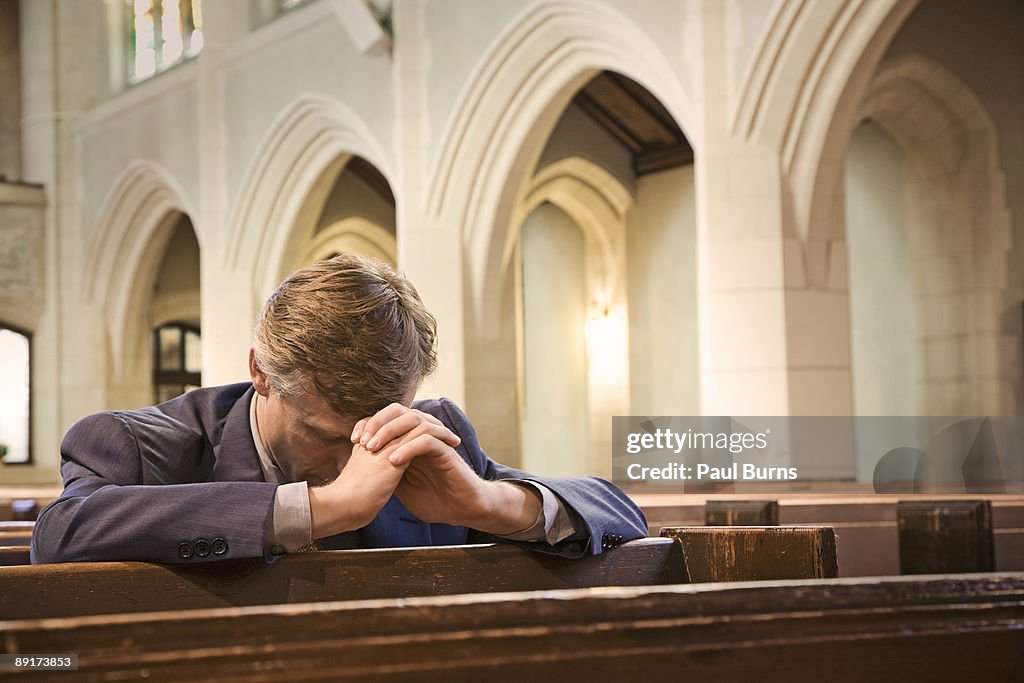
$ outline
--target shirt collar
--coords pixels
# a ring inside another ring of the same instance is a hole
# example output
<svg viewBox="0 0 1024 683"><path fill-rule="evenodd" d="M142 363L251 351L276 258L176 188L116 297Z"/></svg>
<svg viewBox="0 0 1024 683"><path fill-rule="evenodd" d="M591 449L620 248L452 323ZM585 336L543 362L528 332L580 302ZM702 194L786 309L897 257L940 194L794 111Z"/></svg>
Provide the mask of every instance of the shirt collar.
<svg viewBox="0 0 1024 683"><path fill-rule="evenodd" d="M272 461L260 435L257 418L256 410L257 402L260 398L260 394L254 391L252 399L250 403L249 418L252 435L256 450L259 457L260 465L262 471L266 482L275 483L287 483L287 480L283 473Z"/></svg>

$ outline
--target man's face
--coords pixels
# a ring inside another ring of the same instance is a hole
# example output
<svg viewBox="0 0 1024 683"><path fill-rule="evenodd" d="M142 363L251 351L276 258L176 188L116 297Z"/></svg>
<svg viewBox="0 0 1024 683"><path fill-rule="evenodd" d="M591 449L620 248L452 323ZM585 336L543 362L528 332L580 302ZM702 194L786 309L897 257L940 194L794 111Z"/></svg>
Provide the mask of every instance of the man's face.
<svg viewBox="0 0 1024 683"><path fill-rule="evenodd" d="M355 423L361 418L342 416L332 410L324 399L314 392L284 397L271 390L265 395L257 395L257 422L263 444L289 481L306 481L312 485L322 485L334 480L348 461L353 447L350 438Z"/></svg>

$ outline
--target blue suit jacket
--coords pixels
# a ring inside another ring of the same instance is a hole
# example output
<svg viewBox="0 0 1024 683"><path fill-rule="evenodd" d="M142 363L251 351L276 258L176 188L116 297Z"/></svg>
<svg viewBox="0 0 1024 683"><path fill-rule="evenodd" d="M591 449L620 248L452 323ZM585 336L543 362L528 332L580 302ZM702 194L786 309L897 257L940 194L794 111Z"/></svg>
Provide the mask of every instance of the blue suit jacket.
<svg viewBox="0 0 1024 683"><path fill-rule="evenodd" d="M110 411L86 417L70 429L61 445L64 493L40 513L32 537L32 562L132 560L173 563L267 556L265 537L277 485L264 482L249 423L249 406L253 391L250 382L196 390L157 406L134 411ZM553 546L543 542L523 544L533 549L572 557L601 552L602 546L646 536L646 522L638 507L615 486L599 478L543 478L497 464L486 456L466 415L452 401L441 399L416 402L415 407L436 417L463 440L457 451L480 476L491 481L512 478L536 481L552 490L568 508L578 534ZM320 540L323 549L400 547L457 544L497 540L465 527L426 523L418 519L393 497L368 527ZM183 552L183 543L194 551Z"/></svg>

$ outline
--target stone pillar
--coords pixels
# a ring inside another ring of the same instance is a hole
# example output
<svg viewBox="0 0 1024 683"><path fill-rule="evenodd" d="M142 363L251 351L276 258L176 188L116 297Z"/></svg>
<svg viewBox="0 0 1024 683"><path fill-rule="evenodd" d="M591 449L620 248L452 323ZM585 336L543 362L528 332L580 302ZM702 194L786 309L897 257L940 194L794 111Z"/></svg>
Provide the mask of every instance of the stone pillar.
<svg viewBox="0 0 1024 683"><path fill-rule="evenodd" d="M463 253L461 236L455 223L436 224L429 220L425 205L430 138L425 85L427 72L431 69L432 47L426 35L425 4L422 0L397 0L394 6L394 26L401 39L394 44L395 119L396 209L398 265L415 286L438 322L438 369L421 390L420 396L446 396L463 405L466 399L465 370L466 355L464 302Z"/></svg>

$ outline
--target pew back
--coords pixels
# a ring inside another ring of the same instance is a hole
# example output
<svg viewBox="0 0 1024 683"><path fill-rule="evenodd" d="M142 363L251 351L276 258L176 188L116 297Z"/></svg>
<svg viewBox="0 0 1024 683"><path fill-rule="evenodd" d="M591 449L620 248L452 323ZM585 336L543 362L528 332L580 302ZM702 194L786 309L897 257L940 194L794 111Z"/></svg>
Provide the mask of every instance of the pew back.
<svg viewBox="0 0 1024 683"><path fill-rule="evenodd" d="M150 680L259 681L299 680L450 681L592 680L631 681L654 677L675 680L842 681L889 680L1018 680L1024 664L1024 574L870 578L586 589L203 610L173 614L148 614L0 623L5 636L0 652L79 653L80 676L108 680L144 675Z"/></svg>
<svg viewBox="0 0 1024 683"><path fill-rule="evenodd" d="M836 539L832 527L803 526L750 527L667 527L662 530L662 536L676 538L682 546L688 581L692 583L707 582L834 578L838 576Z"/></svg>
<svg viewBox="0 0 1024 683"><path fill-rule="evenodd" d="M506 544L395 549L329 551L288 555L269 565L262 559L239 560L191 565L164 565L136 562L77 563L0 567L0 620L241 606L504 591L539 590L598 586L663 585L687 581L680 545L670 539L651 538L634 541L600 555L571 560Z"/></svg>

